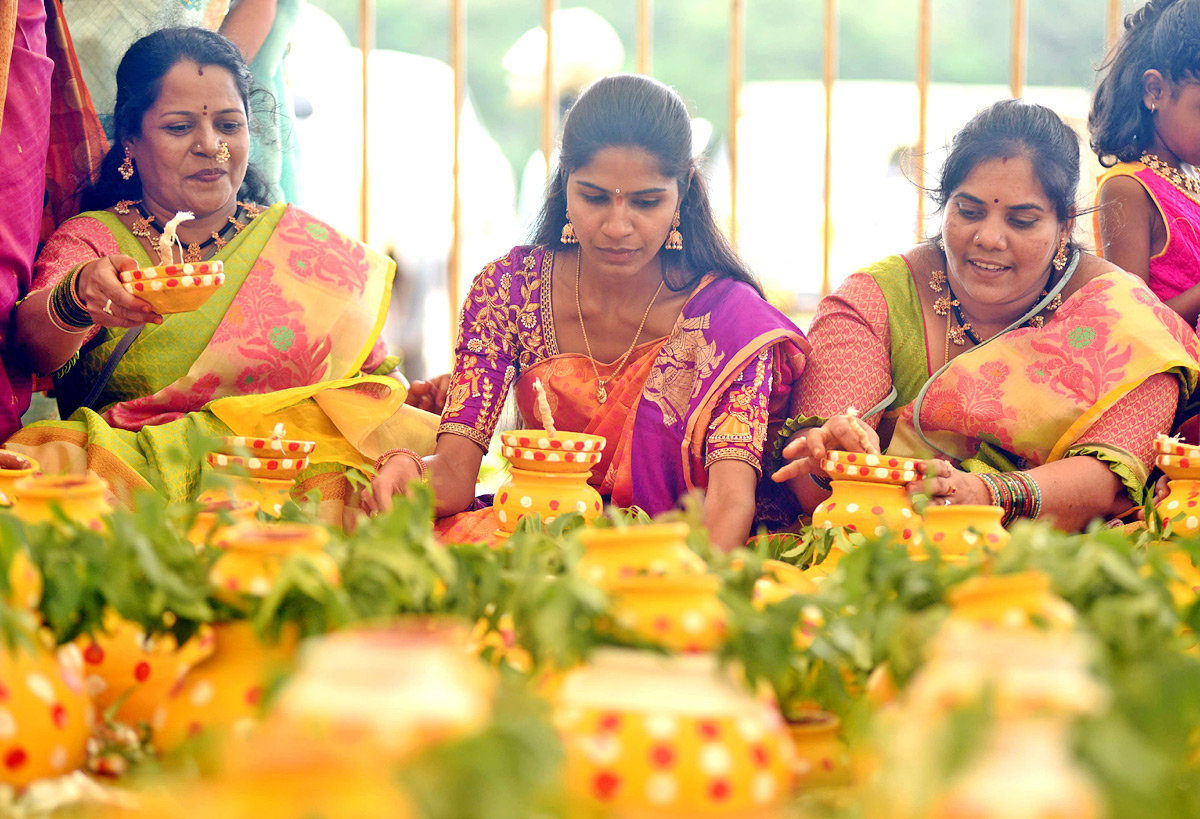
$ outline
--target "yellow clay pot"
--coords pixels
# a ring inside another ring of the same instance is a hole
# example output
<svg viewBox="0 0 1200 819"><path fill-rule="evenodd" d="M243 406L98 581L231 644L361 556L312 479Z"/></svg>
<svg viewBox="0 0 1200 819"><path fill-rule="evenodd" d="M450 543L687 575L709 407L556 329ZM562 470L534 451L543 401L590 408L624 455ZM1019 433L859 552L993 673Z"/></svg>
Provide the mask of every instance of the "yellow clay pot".
<svg viewBox="0 0 1200 819"><path fill-rule="evenodd" d="M795 747L794 768L798 787L803 790L820 787L850 784L851 770L849 753L840 736L840 721L835 715L822 711L813 710L798 714L786 724Z"/></svg>
<svg viewBox="0 0 1200 819"><path fill-rule="evenodd" d="M268 723L289 725L291 730L327 738L332 744L366 746L395 762L431 745L481 729L490 717L493 672L469 652L465 629L434 621L415 620L396 625L332 634L305 644L298 670L280 696Z"/></svg>
<svg viewBox="0 0 1200 819"><path fill-rule="evenodd" d="M711 816L774 817L791 786L794 756L793 746L776 708L758 700L719 671L712 655L659 656L653 653L619 649L596 650L589 665L565 675L556 703L556 721L567 745L567 791L579 815L596 815L675 817Z"/></svg>
<svg viewBox="0 0 1200 819"><path fill-rule="evenodd" d="M1075 610L1070 604L1052 592L1050 578L1040 571L1028 571L1014 574L975 576L948 591L948 601L951 606L951 617L968 620L994 627L1019 628L1053 628L1067 630L1074 628L1076 620Z"/></svg>
<svg viewBox="0 0 1200 819"><path fill-rule="evenodd" d="M1011 537L1002 524L1003 510L996 505L959 505L939 506L929 505L922 517L923 533L918 533L909 547L910 554L916 557L926 557L929 546L938 551L942 557L965 557L973 550L979 548L995 551L1003 547Z"/></svg>
<svg viewBox="0 0 1200 819"><path fill-rule="evenodd" d="M109 489L108 483L98 476L90 473L85 476L56 476L36 475L16 481L15 491L19 500L13 508L17 517L27 523L38 523L51 521L56 519L52 510L56 504L69 519L96 529L102 528L104 516L112 511L108 503Z"/></svg>
<svg viewBox="0 0 1200 819"><path fill-rule="evenodd" d="M888 529L902 542L910 542L919 523L903 486L859 480L833 480L832 495L818 506L813 515L813 526L819 528L843 527L867 536L880 536Z"/></svg>
<svg viewBox="0 0 1200 819"><path fill-rule="evenodd" d="M1182 607L1190 606L1200 593L1200 570L1193 563L1189 554L1169 541L1155 541L1147 547L1159 553L1178 577L1167 582L1168 588L1176 605Z"/></svg>
<svg viewBox="0 0 1200 819"><path fill-rule="evenodd" d="M0 783L20 787L42 778L63 775L80 767L85 762L87 741L91 732L94 715L93 707L85 692L79 661L67 651L58 656L42 645L21 645L15 649L4 647L0 652Z"/></svg>
<svg viewBox="0 0 1200 819"><path fill-rule="evenodd" d="M197 546L202 546L211 540L217 540L224 536L230 526L242 523L252 523L257 521L258 502L247 500L222 500L206 502L196 516L187 536L190 541ZM223 517L229 519L230 523L223 523Z"/></svg>
<svg viewBox="0 0 1200 819"><path fill-rule="evenodd" d="M305 554L329 582L336 583L340 581L340 574L335 560L323 550L329 538L327 530L319 526L301 523L280 523L268 525L247 523L228 528L215 544L223 551L211 568L210 579L222 597L233 602L240 602L241 595L264 596L268 594L279 574L285 559L292 554Z"/></svg>
<svg viewBox="0 0 1200 819"><path fill-rule="evenodd" d="M550 523L561 514L578 511L587 523L599 516L602 508L602 497L588 482L590 472L562 473L538 472L513 467L508 478L496 493L494 509L500 532L512 534L520 519L531 514L540 514L543 523Z"/></svg>
<svg viewBox="0 0 1200 819"><path fill-rule="evenodd" d="M6 601L11 607L24 611L33 612L37 610L41 600L43 589L43 577L24 547L18 547L14 552L9 567L8 577L10 593Z"/></svg>
<svg viewBox="0 0 1200 819"><path fill-rule="evenodd" d="M1200 480L1176 478L1168 482L1168 495L1155 506L1164 523L1171 520L1171 534L1179 536L1191 536L1200 531Z"/></svg>
<svg viewBox="0 0 1200 819"><path fill-rule="evenodd" d="M201 493L198 500L202 503L213 503L227 500L250 501L256 503L261 510L274 517L280 517L283 507L291 498L291 491L295 484L293 480L281 480L238 478L231 478L229 487L219 486Z"/></svg>
<svg viewBox="0 0 1200 819"><path fill-rule="evenodd" d="M142 628L110 610L105 614L104 631L91 636L81 635L74 643L81 653L85 674L85 685L96 706L103 712L119 702L116 712L117 719L130 725L152 722L156 709L164 703L173 689L193 666L210 655L213 650L212 628L205 627L194 637L180 647L170 633L148 638Z"/></svg>
<svg viewBox="0 0 1200 819"><path fill-rule="evenodd" d="M607 581L605 587L612 597L614 630L618 636L652 644L674 651L698 652L713 650L723 638L726 630L725 609L718 596L721 581L714 575L691 573L659 576L645 575Z"/></svg>
<svg viewBox="0 0 1200 819"><path fill-rule="evenodd" d="M224 819L295 819L299 817L320 817L324 819L406 819L414 815L396 782L387 760L365 748L332 743L323 735L295 730L291 725L263 727L244 738L235 738L222 748L222 772L215 777L188 781L139 796L138 819L151 816L161 819L193 819L197 817L220 817Z"/></svg>
<svg viewBox="0 0 1200 819"><path fill-rule="evenodd" d="M577 533L585 549L576 570L588 580L605 588L612 581L645 574L662 575L685 573L703 573L708 569L702 558L688 547L686 540L689 530L685 522L636 526L601 528L587 528Z"/></svg>
<svg viewBox="0 0 1200 819"><path fill-rule="evenodd" d="M277 644L267 645L259 639L248 621L232 621L213 625L212 653L189 670L155 711L150 721L153 743L160 752L168 752L188 739L208 731L220 733L252 726L260 714L260 707L264 690L290 668L294 659L298 635L294 628L285 629Z"/></svg>
<svg viewBox="0 0 1200 819"><path fill-rule="evenodd" d="M37 461L27 456L5 450L0 450L0 506L11 506L17 501L16 483L23 479L37 474L40 468Z"/></svg>

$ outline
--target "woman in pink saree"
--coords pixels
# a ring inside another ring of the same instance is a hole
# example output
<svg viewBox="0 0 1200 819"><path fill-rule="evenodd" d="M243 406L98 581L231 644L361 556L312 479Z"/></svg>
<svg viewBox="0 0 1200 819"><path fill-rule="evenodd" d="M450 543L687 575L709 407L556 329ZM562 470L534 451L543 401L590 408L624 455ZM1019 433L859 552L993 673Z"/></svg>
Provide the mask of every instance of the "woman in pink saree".
<svg viewBox="0 0 1200 819"><path fill-rule="evenodd" d="M668 87L643 76L612 76L591 85L571 110L563 127L561 168L550 184L533 245L516 247L477 276L462 310L455 363L434 455L423 459L407 451L387 458L363 501L368 509L381 509L412 480L425 475L435 490L442 537L452 540L487 540L496 527L489 509L472 511L476 476L511 385L524 424L541 426L534 408L533 382L541 379L558 429L604 435L608 441L603 460L592 470L591 483L615 506L638 506L653 514L671 509L691 489L705 489L705 521L715 544L728 549L743 542L756 525L788 525L797 518L794 500L763 480L763 447L771 425L782 420L792 383L803 367L807 343L793 323L766 302L757 283L719 231L692 156L690 121L682 100Z"/></svg>

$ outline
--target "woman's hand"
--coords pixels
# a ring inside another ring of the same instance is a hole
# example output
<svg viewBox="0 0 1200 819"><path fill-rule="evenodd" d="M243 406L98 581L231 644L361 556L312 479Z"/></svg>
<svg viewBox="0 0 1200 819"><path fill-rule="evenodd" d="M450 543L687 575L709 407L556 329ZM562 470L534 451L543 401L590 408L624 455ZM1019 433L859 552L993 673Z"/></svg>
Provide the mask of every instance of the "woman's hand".
<svg viewBox="0 0 1200 819"><path fill-rule="evenodd" d="M440 415L444 408L450 375L446 373L425 381L414 381L410 384L405 403L420 409Z"/></svg>
<svg viewBox="0 0 1200 819"><path fill-rule="evenodd" d="M880 454L878 434L859 418L846 415L832 416L821 427L799 430L789 441L782 453L787 462L771 476L774 481L783 482L807 475L823 478L829 477L821 467L821 462L830 450L838 450L871 454Z"/></svg>
<svg viewBox="0 0 1200 819"><path fill-rule="evenodd" d="M917 461L916 470L924 477L905 486L910 497L920 494L928 495L931 505L967 504L976 505L990 505L992 501L986 485L979 476L956 468L948 461L941 458L929 461Z"/></svg>
<svg viewBox="0 0 1200 819"><path fill-rule="evenodd" d="M422 476L420 467L415 459L406 455L394 455L385 461L368 487L361 489L361 507L367 514L372 516L389 511L392 505L392 497L397 494L406 495L411 482L420 480Z"/></svg>
<svg viewBox="0 0 1200 819"><path fill-rule="evenodd" d="M141 326L148 323L161 324L163 319L147 302L128 293L120 282L119 272L137 270L140 265L133 258L123 255L114 255L100 258L87 264L80 270L76 283L77 293L94 324L105 327L131 328Z"/></svg>

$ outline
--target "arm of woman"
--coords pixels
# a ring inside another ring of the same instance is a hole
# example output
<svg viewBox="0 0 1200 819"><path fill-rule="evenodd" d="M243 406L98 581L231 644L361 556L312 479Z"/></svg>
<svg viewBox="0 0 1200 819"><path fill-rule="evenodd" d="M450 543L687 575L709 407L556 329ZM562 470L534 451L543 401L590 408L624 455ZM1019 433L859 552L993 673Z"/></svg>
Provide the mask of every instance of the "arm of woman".
<svg viewBox="0 0 1200 819"><path fill-rule="evenodd" d="M1099 241L1103 249L1105 259L1144 280L1149 281L1149 264L1152 256L1161 251L1167 240L1166 229L1160 212L1146 190L1136 178L1128 176L1115 176L1103 184L1099 193ZM1200 285L1194 285L1164 302L1194 327L1200 314Z"/></svg>
<svg viewBox="0 0 1200 819"><path fill-rule="evenodd" d="M482 456L486 452L516 370L516 359L520 343L516 323L507 321L513 301L537 290L524 286L523 254L513 254L489 264L475 279L465 301L458 330L455 363L447 385L434 384L423 395L431 404L444 401L434 454L425 459L427 478L433 485L438 517L463 511L471 504ZM403 494L412 480L420 477L420 468L414 458L397 456L388 460L362 496L364 508L370 513L387 510L392 494Z"/></svg>
<svg viewBox="0 0 1200 819"><path fill-rule="evenodd" d="M743 460L721 459L712 464L708 471L708 486L706 491L704 507L704 522L713 545L725 552L744 545L749 536L755 513L755 502L758 473L753 466Z"/></svg>
<svg viewBox="0 0 1200 819"><path fill-rule="evenodd" d="M462 436L446 433L439 438L433 455L424 458L426 469L425 477L434 491L436 516L441 517L457 513L467 508L474 499L474 488L484 453L476 443ZM392 495L405 494L410 483L421 479L420 467L414 458L395 454L386 460L369 486L363 490L362 501L363 510L372 515L388 511L392 505Z"/></svg>
<svg viewBox="0 0 1200 819"><path fill-rule="evenodd" d="M45 374L57 371L102 327L131 327L162 320L147 303L128 294L120 284L118 271L138 269L136 260L120 254L116 243L105 229L99 228L96 220L84 218L70 221L53 234L42 249L36 265L30 294L18 307L15 315L14 342L17 351L36 373ZM78 269L79 273L75 286L76 293L94 324L94 328L71 328L51 317L46 305L53 289ZM104 312L108 298L112 298L111 315Z"/></svg>
<svg viewBox="0 0 1200 819"><path fill-rule="evenodd" d="M248 64L252 62L265 42L274 23L277 9L277 0L237 0L225 17L220 27L220 32L238 46Z"/></svg>
<svg viewBox="0 0 1200 819"><path fill-rule="evenodd" d="M1119 400L1092 425L1062 459L1026 471L1037 483L1042 497L1041 516L1065 531L1080 531L1095 517L1110 517L1124 513L1132 507L1131 491L1139 490L1154 460L1153 441L1157 433L1168 431L1175 414L1179 396L1176 377L1168 373L1159 373L1147 379ZM931 494L959 503L991 504L992 500L984 480L977 475L950 468L948 462L940 461L935 464L942 477L934 480ZM922 491L922 485L913 484L909 491Z"/></svg>
<svg viewBox="0 0 1200 819"><path fill-rule="evenodd" d="M878 425L879 416L852 422L845 415L850 406L864 411L878 404L891 390L890 334L887 303L875 279L865 272L851 275L836 292L821 301L807 336L812 348L803 371L792 391L791 413L812 423L795 433L782 452L786 464L771 477L778 482L787 482L805 509L811 510L829 494L809 477L827 478L819 463L829 449L879 452L879 439L873 428Z"/></svg>

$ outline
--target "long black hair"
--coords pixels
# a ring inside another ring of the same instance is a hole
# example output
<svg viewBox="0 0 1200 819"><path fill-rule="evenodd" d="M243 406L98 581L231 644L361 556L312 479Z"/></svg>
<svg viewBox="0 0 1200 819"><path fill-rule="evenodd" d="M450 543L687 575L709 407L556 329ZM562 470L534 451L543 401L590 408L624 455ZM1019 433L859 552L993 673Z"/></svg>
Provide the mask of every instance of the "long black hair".
<svg viewBox="0 0 1200 819"><path fill-rule="evenodd" d="M660 251L681 257L682 268L695 274L684 282L667 282L667 286L677 291L692 287L699 277L710 272L750 284L761 295L761 285L721 232L711 206L702 173L693 157L691 122L684 102L672 88L643 75L620 74L605 77L589 85L568 111L563 127L559 166L548 182L544 203L532 231L532 242L556 249L565 249L559 238L567 219L566 183L571 172L590 163L597 152L608 147L631 147L641 149L658 160L661 175L676 179L680 198L680 231L683 236L683 251Z"/></svg>
<svg viewBox="0 0 1200 819"><path fill-rule="evenodd" d="M1152 144L1154 136L1154 115L1143 103L1145 92L1143 75L1148 70L1155 69L1172 83L1188 80L1200 80L1200 0L1151 0L1128 16L1124 20L1125 31L1100 69L1102 76L1094 96L1088 120L1091 147L1105 167L1124 161L1136 161Z"/></svg>
<svg viewBox="0 0 1200 819"><path fill-rule="evenodd" d="M261 108L260 98L267 97L266 104L270 105L269 92L253 86L253 77L237 46L221 34L199 27L178 27L158 30L134 42L125 53L116 71L117 93L114 114L114 141L102 162L96 179L81 192L80 207L85 211L106 209L122 199L133 200L142 198L140 175L136 174L128 181L121 177L118 170L125 157L124 139L141 135L143 114L158 100L164 76L180 61L189 60L201 66L214 66L226 69L232 76L247 113L248 120L252 120L252 100ZM270 193L263 176L249 164L238 197L250 202L266 202Z"/></svg>
<svg viewBox="0 0 1200 819"><path fill-rule="evenodd" d="M1068 222L1074 215L1080 177L1080 149L1078 135L1051 108L1017 99L1007 99L995 103L977 113L953 138L949 153L942 167L937 187L930 192L940 209L945 207L953 193L979 164L994 158L1024 156L1030 159L1036 175L1060 222Z"/></svg>

